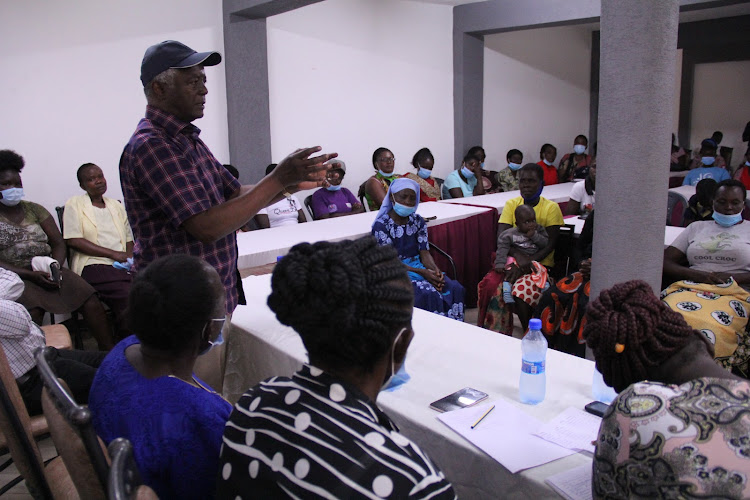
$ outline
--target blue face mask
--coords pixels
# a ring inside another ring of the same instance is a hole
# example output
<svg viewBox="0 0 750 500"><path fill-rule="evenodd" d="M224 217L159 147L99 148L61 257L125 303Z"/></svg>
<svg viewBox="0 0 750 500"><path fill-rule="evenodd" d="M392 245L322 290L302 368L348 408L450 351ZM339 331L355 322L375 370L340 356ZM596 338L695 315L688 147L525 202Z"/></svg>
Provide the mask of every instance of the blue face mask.
<svg viewBox="0 0 750 500"><path fill-rule="evenodd" d="M394 176L395 174L395 172L393 172L387 173L379 169L378 168L378 173L382 176L386 178L389 178Z"/></svg>
<svg viewBox="0 0 750 500"><path fill-rule="evenodd" d="M509 164L508 162L508 167L513 171L517 171L523 166L520 164L514 163L510 162Z"/></svg>
<svg viewBox="0 0 750 500"><path fill-rule="evenodd" d="M573 149L576 154L581 155L585 152L586 148L586 146L585 145L577 144L576 146L575 144Z"/></svg>
<svg viewBox="0 0 750 500"><path fill-rule="evenodd" d="M706 156L701 158L702 164L708 166L713 165L715 161L715 157L711 156Z"/></svg>
<svg viewBox="0 0 750 500"><path fill-rule="evenodd" d="M333 192L338 191L341 189L341 185L340 184L338 185L330 185L326 187L327 190Z"/></svg>
<svg viewBox="0 0 750 500"><path fill-rule="evenodd" d="M750 167L750 161L745 161L745 165L749 167Z"/></svg>
<svg viewBox="0 0 750 500"><path fill-rule="evenodd" d="M0 203L1 203L7 206L13 206L17 205L21 201L24 196L23 188L10 188L0 191L0 194L2 194L2 198L0 199Z"/></svg>
<svg viewBox="0 0 750 500"><path fill-rule="evenodd" d="M539 199L544 187L544 182L540 182L540 186L536 192L532 197L528 198L523 198L525 203L531 203L535 202Z"/></svg>
<svg viewBox="0 0 750 500"><path fill-rule="evenodd" d="M412 207L407 206L394 201L393 208L396 213L397 214L402 217L408 217L416 211L416 206Z"/></svg>
<svg viewBox="0 0 750 500"><path fill-rule="evenodd" d="M466 167L464 166L461 168L461 172L466 179L471 179L475 177L475 173Z"/></svg>
<svg viewBox="0 0 750 500"><path fill-rule="evenodd" d="M417 174L420 178L425 179L427 179L431 177L432 170L431 172L431 170L420 167L418 170Z"/></svg>
<svg viewBox="0 0 750 500"><path fill-rule="evenodd" d="M395 365L395 346L402 334L408 329L402 328L394 340L391 351L391 358L390 375L385 380L381 387L381 391L386 390L393 390L408 381L410 377L405 369L405 360L398 372L394 373Z"/></svg>
<svg viewBox="0 0 750 500"><path fill-rule="evenodd" d="M712 217L720 226L725 227L730 227L739 223L742 222L742 216L741 212L737 214L730 215L722 214L714 210Z"/></svg>
<svg viewBox="0 0 750 500"><path fill-rule="evenodd" d="M480 166L483 170L485 167L485 162L481 162L480 165Z"/></svg>

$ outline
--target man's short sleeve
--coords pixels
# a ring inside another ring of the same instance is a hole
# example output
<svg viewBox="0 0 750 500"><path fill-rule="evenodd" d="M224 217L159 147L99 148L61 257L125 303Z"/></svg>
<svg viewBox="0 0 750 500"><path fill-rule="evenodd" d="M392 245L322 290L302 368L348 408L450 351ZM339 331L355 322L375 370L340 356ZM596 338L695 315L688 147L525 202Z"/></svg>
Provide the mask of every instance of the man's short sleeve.
<svg viewBox="0 0 750 500"><path fill-rule="evenodd" d="M214 205L198 170L199 166L194 164L186 158L183 152L169 143L162 140L153 140L143 143L135 154L134 173L142 189L161 209L170 219L175 228L179 228L188 218L208 210Z"/></svg>
<svg viewBox="0 0 750 500"><path fill-rule="evenodd" d="M576 183L571 190L570 195L570 200L575 201L580 203L583 198L583 194L585 191L585 181L581 181Z"/></svg>
<svg viewBox="0 0 750 500"><path fill-rule="evenodd" d="M679 234L673 241L669 246L676 248L684 254L687 255L687 251L689 243L693 236L694 232L699 226L699 224L690 224L683 230Z"/></svg>
<svg viewBox="0 0 750 500"><path fill-rule="evenodd" d="M223 167L219 169L223 184L224 188L224 193L225 199L229 199L241 188L241 184L227 169Z"/></svg>
<svg viewBox="0 0 750 500"><path fill-rule="evenodd" d="M72 203L72 199L70 199L66 202L63 217L63 239L83 238L83 230L80 215L74 203Z"/></svg>

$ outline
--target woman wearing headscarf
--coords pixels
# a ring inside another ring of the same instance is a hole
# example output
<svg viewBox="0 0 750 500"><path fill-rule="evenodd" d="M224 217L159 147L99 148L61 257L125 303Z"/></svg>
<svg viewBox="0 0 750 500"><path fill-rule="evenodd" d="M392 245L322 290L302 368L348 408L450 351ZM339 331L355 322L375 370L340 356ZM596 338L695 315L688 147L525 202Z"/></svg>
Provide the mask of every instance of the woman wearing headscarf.
<svg viewBox="0 0 750 500"><path fill-rule="evenodd" d="M372 233L380 245L390 245L396 249L402 262L406 265L414 289L415 299L415 307L462 321L464 317L464 298L465 290L461 284L445 276L435 263L429 251L428 234L426 223L422 217L416 214L420 193L419 185L411 179L401 178L392 182L372 227Z"/></svg>

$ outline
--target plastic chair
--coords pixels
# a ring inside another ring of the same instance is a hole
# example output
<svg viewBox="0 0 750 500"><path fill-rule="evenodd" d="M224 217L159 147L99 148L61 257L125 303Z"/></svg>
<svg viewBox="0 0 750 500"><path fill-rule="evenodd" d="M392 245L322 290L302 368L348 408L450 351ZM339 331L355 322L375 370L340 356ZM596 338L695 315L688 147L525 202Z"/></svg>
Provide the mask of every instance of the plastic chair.
<svg viewBox="0 0 750 500"><path fill-rule="evenodd" d="M87 407L79 405L72 397L64 381L57 378L48 360L53 351L50 347L37 349L35 356L39 373L44 384L42 395L42 406L49 425L53 441L71 477L80 498L105 498L109 468L106 452L91 423L91 412Z"/></svg>
<svg viewBox="0 0 750 500"><path fill-rule="evenodd" d="M688 205L687 200L680 194L672 191L668 191L668 205L667 210L666 225L670 226L683 227L684 213Z"/></svg>
<svg viewBox="0 0 750 500"><path fill-rule="evenodd" d="M150 487L143 485L141 477L134 459L132 443L125 438L117 438L111 442L108 448L112 461L108 479L109 500L129 500L133 499L144 500L158 499L157 495Z"/></svg>
<svg viewBox="0 0 750 500"><path fill-rule="evenodd" d="M57 498L75 498L75 490L70 476L61 458L57 456L44 465L37 445L34 440L35 432L39 432L38 424L43 421L46 427L45 417L31 418L24 404L18 387L3 349L0 344L0 428L13 461L21 475L0 489L0 495L19 483L21 479L25 479L27 488L34 498L50 499Z"/></svg>

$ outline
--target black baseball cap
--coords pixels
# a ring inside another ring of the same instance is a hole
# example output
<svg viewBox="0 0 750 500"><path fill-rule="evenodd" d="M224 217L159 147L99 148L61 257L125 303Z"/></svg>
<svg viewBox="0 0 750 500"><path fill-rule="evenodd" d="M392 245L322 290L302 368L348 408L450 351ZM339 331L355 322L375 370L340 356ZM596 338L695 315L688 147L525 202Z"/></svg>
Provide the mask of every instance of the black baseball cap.
<svg viewBox="0 0 750 500"><path fill-rule="evenodd" d="M173 68L189 68L197 65L210 66L218 65L221 61L221 55L217 52L198 52L179 42L171 40L168 40L149 47L145 52L141 67L141 80L144 87L158 75L167 70Z"/></svg>

